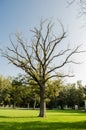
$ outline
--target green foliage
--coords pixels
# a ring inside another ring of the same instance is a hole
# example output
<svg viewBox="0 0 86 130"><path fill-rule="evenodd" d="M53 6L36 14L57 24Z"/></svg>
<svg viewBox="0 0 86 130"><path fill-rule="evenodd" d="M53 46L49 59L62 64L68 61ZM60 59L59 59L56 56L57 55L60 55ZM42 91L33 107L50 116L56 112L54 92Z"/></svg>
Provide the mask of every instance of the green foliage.
<svg viewBox="0 0 86 130"><path fill-rule="evenodd" d="M8 78L2 78L4 77L0 76L0 104L3 105L10 105L10 101L11 99L10 95L11 83L10 78L6 77Z"/></svg>
<svg viewBox="0 0 86 130"><path fill-rule="evenodd" d="M47 99L46 97L47 104L48 109L49 108L53 108L57 107L57 98L60 92L64 85L63 86L63 82L62 78L59 78L55 80L51 80L50 82L50 79L47 83L46 91Z"/></svg>
<svg viewBox="0 0 86 130"><path fill-rule="evenodd" d="M0 106L7 106L20 107L27 108L28 106L35 109L35 108L39 108L40 104L40 91L39 87L36 83L35 81L31 80L30 81L30 77L19 75L15 78L11 78L5 77L7 78L0 76ZM64 109L65 105L66 105L71 108L74 108L75 105L78 105L79 108L84 108L84 101L86 98L86 86L83 86L81 82L82 81L77 81L77 83L71 84L67 84L65 85L62 78L57 78L59 79L51 80L47 81L46 85L45 94L46 98L47 108L51 109L55 108L59 108Z"/></svg>
<svg viewBox="0 0 86 130"><path fill-rule="evenodd" d="M58 98L58 105L60 105L62 109L65 105L68 105L69 107L74 108L75 105L78 105L78 107L84 107L84 99L83 95L85 94L84 87L83 85L82 87L82 83L81 85L80 81L77 82L80 83L76 85L75 83L71 84L68 84L64 87L63 88L60 92Z"/></svg>

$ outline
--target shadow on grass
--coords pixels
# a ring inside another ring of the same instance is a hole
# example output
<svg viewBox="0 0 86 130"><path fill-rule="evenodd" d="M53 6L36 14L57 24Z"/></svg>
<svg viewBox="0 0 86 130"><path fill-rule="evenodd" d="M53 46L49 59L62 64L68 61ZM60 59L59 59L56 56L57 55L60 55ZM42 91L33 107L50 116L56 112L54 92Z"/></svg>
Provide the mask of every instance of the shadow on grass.
<svg viewBox="0 0 86 130"><path fill-rule="evenodd" d="M13 122L15 123L5 122L1 122L0 125L0 130L86 130L86 121L84 122L79 122L69 123L65 123L57 122L59 123L55 122L46 122L48 123L44 122L37 121L33 122L19 123Z"/></svg>
<svg viewBox="0 0 86 130"><path fill-rule="evenodd" d="M73 110L69 109L71 110L48 110L48 112L53 112L53 113L55 112L60 113L58 112L65 113L81 113L82 115L82 113L86 114L86 111L82 110Z"/></svg>
<svg viewBox="0 0 86 130"><path fill-rule="evenodd" d="M34 118L40 118L37 116L29 116L25 117L27 116L23 117L25 116L19 116L21 117L17 116L13 117L15 116L10 117L12 116L0 116L0 118L4 119L2 118L9 118L7 119L11 118L9 119L14 118L12 119L17 118L15 119L20 118L26 118L24 119L29 118L27 119L31 118L29 119Z"/></svg>

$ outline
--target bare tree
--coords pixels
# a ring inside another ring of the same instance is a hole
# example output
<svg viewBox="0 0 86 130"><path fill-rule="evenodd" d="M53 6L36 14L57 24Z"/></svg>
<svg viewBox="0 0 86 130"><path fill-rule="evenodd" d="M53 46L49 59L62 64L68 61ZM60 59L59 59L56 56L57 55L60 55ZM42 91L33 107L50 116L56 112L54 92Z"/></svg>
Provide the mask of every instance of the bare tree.
<svg viewBox="0 0 86 130"><path fill-rule="evenodd" d="M2 50L2 55L10 61L11 63L25 71L35 82L39 87L40 91L40 111L39 116L41 117L45 117L46 115L46 97L45 93L46 89L46 82L50 79L54 77L66 77L66 76L70 77L73 75L65 74L61 75L59 72L59 69L64 67L67 64L73 63L75 64L76 62L71 60L72 55L77 54L84 51L79 51L80 46L75 47L77 48L72 49L68 48L64 50L58 49L60 45L66 36L66 34L64 30L63 25L60 23L62 31L60 35L61 36L54 35L53 32L53 28L54 24L51 23L53 22L47 21L43 22L43 21L40 22L40 26L39 28L35 28L32 31L34 35L32 41L31 39L31 44L24 41L20 34L18 33L14 36L16 36L16 42L12 42L14 41L11 39L10 40L12 47L7 47L6 51ZM54 65L51 64L54 63L55 60L57 63ZM62 59L62 61L58 63L58 61L61 59Z"/></svg>
<svg viewBox="0 0 86 130"><path fill-rule="evenodd" d="M67 0L68 6L73 5L71 4L76 3L79 7L80 8L79 12L80 16L85 15L86 15L86 0Z"/></svg>

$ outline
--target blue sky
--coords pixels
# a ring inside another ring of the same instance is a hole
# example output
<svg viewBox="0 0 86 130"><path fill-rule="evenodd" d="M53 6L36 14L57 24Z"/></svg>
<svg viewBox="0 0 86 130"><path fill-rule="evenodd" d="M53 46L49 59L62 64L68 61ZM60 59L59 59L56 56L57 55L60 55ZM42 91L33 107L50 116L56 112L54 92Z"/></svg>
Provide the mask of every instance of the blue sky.
<svg viewBox="0 0 86 130"><path fill-rule="evenodd" d="M16 31L20 31L23 33L24 37L28 39L31 37L30 32L29 30L34 28L34 27L39 25L41 18L44 19L51 19L56 23L58 18L63 23L64 27L67 32L67 38L66 43L70 44L72 46L70 47L80 44L84 43L84 50L86 47L86 38L85 33L86 35L86 29L84 28L82 28L82 26L85 22L85 20L84 18L80 18L78 17L78 13L79 7L76 5L75 4L69 7L67 7L67 5L66 0L0 0L0 45L3 49L6 46L10 46L9 36L11 33L15 33ZM7 64L10 62L0 56L0 75L7 76L16 76L17 74L22 72L22 70L10 64ZM86 83L85 79L86 75L86 62L84 64L80 65L77 66L79 67L73 66L72 65L72 69L76 76L75 78L69 79L73 82L75 82L77 80L82 80L84 84ZM78 59L81 60L86 61L86 55L85 53L84 56L79 56Z"/></svg>

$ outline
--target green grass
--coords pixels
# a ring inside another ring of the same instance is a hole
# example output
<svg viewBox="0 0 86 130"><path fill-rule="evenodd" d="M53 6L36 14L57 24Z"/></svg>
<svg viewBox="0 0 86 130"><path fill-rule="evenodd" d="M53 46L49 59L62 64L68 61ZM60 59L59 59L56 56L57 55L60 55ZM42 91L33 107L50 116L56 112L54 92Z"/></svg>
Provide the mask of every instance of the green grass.
<svg viewBox="0 0 86 130"><path fill-rule="evenodd" d="M44 118L37 117L39 112L38 110L22 110L14 109L16 110L10 109L0 109L0 130L86 130L86 113L84 112L79 111L63 110L65 111L51 110L52 111L48 110L47 112L47 116L48 117Z"/></svg>

